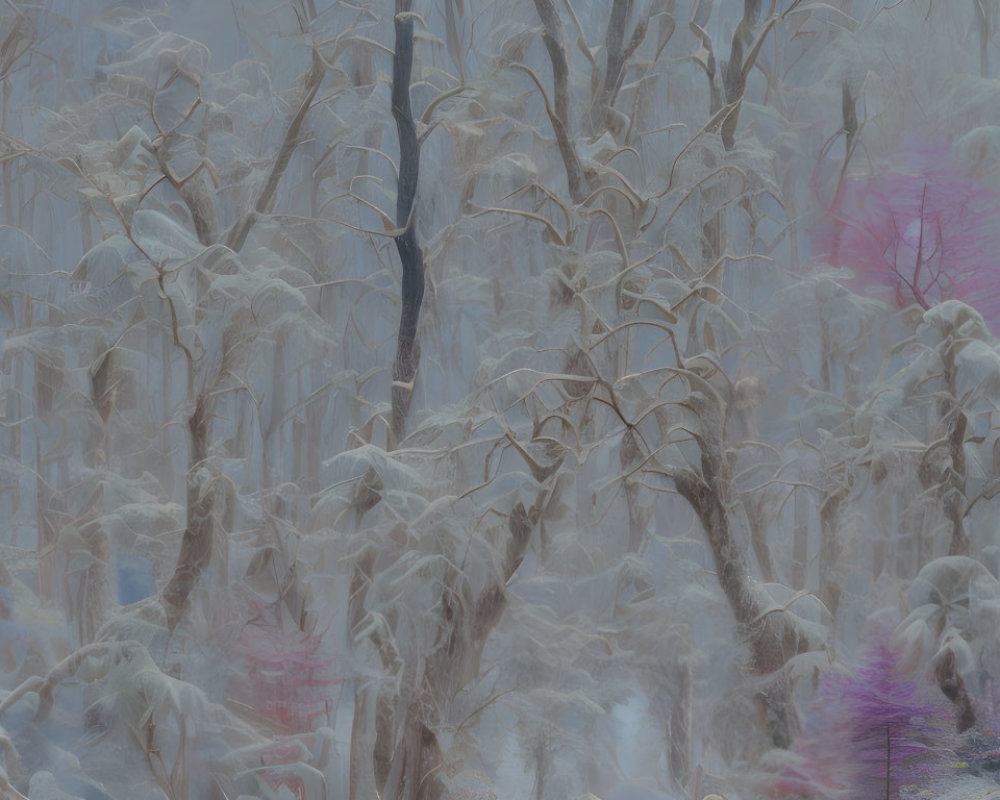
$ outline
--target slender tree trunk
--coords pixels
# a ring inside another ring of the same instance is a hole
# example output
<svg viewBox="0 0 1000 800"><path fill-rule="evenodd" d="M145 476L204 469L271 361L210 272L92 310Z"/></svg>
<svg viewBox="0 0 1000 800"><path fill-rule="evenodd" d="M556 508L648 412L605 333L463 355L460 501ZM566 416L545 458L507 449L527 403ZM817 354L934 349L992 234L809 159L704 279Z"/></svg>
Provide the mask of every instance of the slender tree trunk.
<svg viewBox="0 0 1000 800"><path fill-rule="evenodd" d="M802 489L795 491L793 499L793 533L792 556L792 587L798 590L805 589L808 569L809 549L809 510L808 501Z"/></svg>
<svg viewBox="0 0 1000 800"><path fill-rule="evenodd" d="M686 786L690 775L693 729L694 680L691 656L682 656L671 666L673 695L673 704L670 715L668 747L668 759L671 777L678 787Z"/></svg>
<svg viewBox="0 0 1000 800"><path fill-rule="evenodd" d="M820 598L832 615L836 616L842 589L843 577L840 561L841 549L839 534L840 506L849 494L849 484L845 482L828 493L820 506L820 535L819 564Z"/></svg>
<svg viewBox="0 0 1000 800"><path fill-rule="evenodd" d="M991 32L993 7L985 0L973 0L973 3L979 35L979 49L981 77L989 79L989 48L991 41Z"/></svg>
<svg viewBox="0 0 1000 800"><path fill-rule="evenodd" d="M207 457L211 413L206 404L205 398L201 395L188 422L189 436L189 465L187 477L187 521L175 570L162 595L167 613L168 625L171 631L176 627L185 608L190 594L202 573L210 562L212 553L212 509L213 493L198 474L199 468Z"/></svg>
<svg viewBox="0 0 1000 800"><path fill-rule="evenodd" d="M409 15L413 0L396 0L395 33L395 51L393 59L392 110L396 122L400 149L399 173L396 210L396 225L404 230L394 238L402 267L401 296L401 312L397 340L397 350L393 365L391 398L392 408L390 447L394 446L402 438L405 420L411 401L420 360L417 326L424 293L424 275L423 254L417 239L413 209L418 183L420 150L411 106L410 93L413 53L413 20Z"/></svg>
<svg viewBox="0 0 1000 800"><path fill-rule="evenodd" d="M563 26L552 0L534 0L536 9L544 27L543 39L553 70L553 108L547 108L557 143L567 174L569 194L574 203L582 203L586 196L587 182L572 138L569 99L569 70Z"/></svg>
<svg viewBox="0 0 1000 800"><path fill-rule="evenodd" d="M744 497L742 504L745 512L750 533L751 544L761 575L765 582L775 582L776 576L767 539L767 529L770 521L765 512L764 507L770 500L765 494L757 497Z"/></svg>
<svg viewBox="0 0 1000 800"><path fill-rule="evenodd" d="M625 42L626 25L633 5L632 0L613 0L610 16L605 37L605 70L602 86L591 109L591 125L595 132L608 124L608 112L613 104L624 77L626 57Z"/></svg>

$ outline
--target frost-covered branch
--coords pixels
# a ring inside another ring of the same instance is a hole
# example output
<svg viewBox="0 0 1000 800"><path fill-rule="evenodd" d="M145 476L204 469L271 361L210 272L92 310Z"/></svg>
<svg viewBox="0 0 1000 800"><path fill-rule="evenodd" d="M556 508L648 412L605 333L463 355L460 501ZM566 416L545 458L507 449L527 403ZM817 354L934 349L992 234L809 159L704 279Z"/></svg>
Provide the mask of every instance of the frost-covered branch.
<svg viewBox="0 0 1000 800"><path fill-rule="evenodd" d="M296 112L290 121L267 178L254 204L254 208L241 216L228 234L226 243L229 248L237 252L242 249L251 230L259 218L272 210L278 186L295 150L300 143L302 125L315 99L326 72L326 66L316 47L314 45L310 68L303 81L303 95Z"/></svg>

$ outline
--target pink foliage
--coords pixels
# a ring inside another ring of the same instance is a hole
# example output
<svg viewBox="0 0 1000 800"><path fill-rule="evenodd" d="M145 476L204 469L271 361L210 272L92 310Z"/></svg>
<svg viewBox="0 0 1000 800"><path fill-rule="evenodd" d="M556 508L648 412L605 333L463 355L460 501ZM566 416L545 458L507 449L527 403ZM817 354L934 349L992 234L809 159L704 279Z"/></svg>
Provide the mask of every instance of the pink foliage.
<svg viewBox="0 0 1000 800"><path fill-rule="evenodd" d="M853 269L856 286L863 289L889 288L899 308L915 302L925 309L950 298L975 306L988 321L1000 324L1000 196L983 181L960 170L946 144L906 148L884 176L871 178L844 177L826 218L816 227L815 240L833 265Z"/></svg>
<svg viewBox="0 0 1000 800"><path fill-rule="evenodd" d="M260 613L243 627L235 643L236 653L245 659L250 695L241 699L289 733L309 731L326 719L330 688L343 681L332 676L331 666L334 658L320 656L321 636L304 634L295 626L283 621L276 603L262 606Z"/></svg>

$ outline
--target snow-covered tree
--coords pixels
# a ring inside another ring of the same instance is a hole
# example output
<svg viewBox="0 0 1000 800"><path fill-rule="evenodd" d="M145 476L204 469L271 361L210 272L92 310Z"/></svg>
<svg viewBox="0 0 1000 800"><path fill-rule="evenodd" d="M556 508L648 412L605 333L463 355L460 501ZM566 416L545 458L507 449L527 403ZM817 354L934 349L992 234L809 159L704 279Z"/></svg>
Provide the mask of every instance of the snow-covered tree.
<svg viewBox="0 0 1000 800"><path fill-rule="evenodd" d="M892 685L939 695L968 739L995 719L993 617L1000 374L992 283L1000 160L994 3L653 0L242 0L238 3L9 0L0 7L0 788L9 797L332 797L397 799L750 796L773 765L809 751L806 709L823 684L857 707L863 689L822 675L856 662L869 617L895 628Z"/></svg>

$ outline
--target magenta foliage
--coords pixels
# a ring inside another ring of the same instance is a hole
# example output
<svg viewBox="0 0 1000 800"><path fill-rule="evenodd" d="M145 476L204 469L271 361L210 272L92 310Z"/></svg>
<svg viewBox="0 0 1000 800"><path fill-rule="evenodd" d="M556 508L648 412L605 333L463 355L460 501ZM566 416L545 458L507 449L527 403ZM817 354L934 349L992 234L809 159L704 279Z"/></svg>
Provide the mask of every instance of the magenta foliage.
<svg viewBox="0 0 1000 800"><path fill-rule="evenodd" d="M956 163L947 144L906 148L887 174L877 178L846 177L840 185L827 218L816 229L816 242L827 250L830 263L854 270L856 283L861 288L885 287L893 290L895 302L902 308L914 302L926 309L944 300L957 299L976 307L989 322L1000 323L1000 207L997 194L980 179L966 173Z"/></svg>
<svg viewBox="0 0 1000 800"><path fill-rule="evenodd" d="M950 708L942 702L920 700L915 684L900 674L898 656L883 643L875 643L861 667L851 675L831 675L824 680L816 706L806 721L803 734L794 745L802 766L786 772L777 785L777 796L784 798L825 798L842 797L854 800L899 800L903 787L919 787L939 777L949 768Z"/></svg>
<svg viewBox="0 0 1000 800"><path fill-rule="evenodd" d="M320 653L323 637L303 633L296 627L283 622L277 603L254 602L260 613L242 628L235 643L235 652L246 660L249 694L239 699L275 722L287 732L309 731L327 717L330 688L343 682L332 674L331 666L336 657L323 657Z"/></svg>

